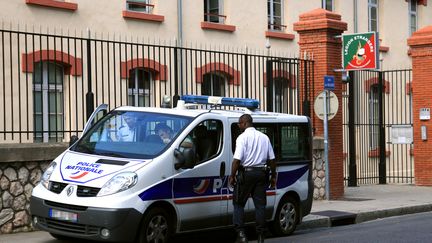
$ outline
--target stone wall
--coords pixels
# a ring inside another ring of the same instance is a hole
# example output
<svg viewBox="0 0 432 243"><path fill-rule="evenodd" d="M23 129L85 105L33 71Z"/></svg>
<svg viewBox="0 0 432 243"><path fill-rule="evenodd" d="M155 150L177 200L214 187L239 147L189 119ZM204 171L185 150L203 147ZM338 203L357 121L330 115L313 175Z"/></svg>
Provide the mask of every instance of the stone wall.
<svg viewBox="0 0 432 243"><path fill-rule="evenodd" d="M33 189L40 180L43 173L53 159L66 149L67 145L63 144L58 145L40 144L32 145L16 145L0 146L0 234L28 231L32 231L31 221L29 209L29 200ZM315 186L313 196L315 200L320 200L325 198L325 174L323 158L323 138L314 138L313 163L313 180Z"/></svg>
<svg viewBox="0 0 432 243"><path fill-rule="evenodd" d="M316 137L314 138L313 153L313 164L312 179L314 183L314 189L313 196L314 200L321 200L325 199L326 194L325 187L326 182L325 176L325 172L324 149L324 139L320 137Z"/></svg>
<svg viewBox="0 0 432 243"><path fill-rule="evenodd" d="M9 233L32 230L29 209L29 200L34 186L39 182L44 170L46 169L50 162L51 161L45 162L24 162L4 163L0 163L0 233Z"/></svg>
<svg viewBox="0 0 432 243"><path fill-rule="evenodd" d="M33 188L40 180L43 173L54 158L67 148L67 144L0 144L0 234L27 231L33 230L31 223L29 208L29 201Z"/></svg>

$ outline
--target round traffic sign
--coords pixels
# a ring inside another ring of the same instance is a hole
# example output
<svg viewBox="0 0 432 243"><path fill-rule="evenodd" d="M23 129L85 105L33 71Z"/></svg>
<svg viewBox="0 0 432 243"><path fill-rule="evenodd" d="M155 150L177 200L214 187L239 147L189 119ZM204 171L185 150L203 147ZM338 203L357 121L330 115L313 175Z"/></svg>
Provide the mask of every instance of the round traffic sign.
<svg viewBox="0 0 432 243"><path fill-rule="evenodd" d="M314 111L316 115L317 116L322 120L324 120L324 98L326 95L327 101L327 119L330 120L337 114L339 104L337 96L331 91L323 91L315 98L314 107Z"/></svg>

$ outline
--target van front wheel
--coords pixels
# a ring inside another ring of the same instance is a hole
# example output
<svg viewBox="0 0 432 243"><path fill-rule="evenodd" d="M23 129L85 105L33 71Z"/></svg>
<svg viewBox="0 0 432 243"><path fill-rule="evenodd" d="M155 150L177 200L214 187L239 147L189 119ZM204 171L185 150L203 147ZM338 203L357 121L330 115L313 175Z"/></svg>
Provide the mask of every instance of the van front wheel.
<svg viewBox="0 0 432 243"><path fill-rule="evenodd" d="M291 234L294 232L299 221L299 215L297 202L293 198L285 196L281 200L277 209L274 220L271 225L271 231L274 235L279 236L286 236Z"/></svg>
<svg viewBox="0 0 432 243"><path fill-rule="evenodd" d="M159 208L155 208L148 212L144 219L142 223L141 228L139 235L139 243L168 243L172 233L173 227L171 222L168 217L168 215L163 209Z"/></svg>

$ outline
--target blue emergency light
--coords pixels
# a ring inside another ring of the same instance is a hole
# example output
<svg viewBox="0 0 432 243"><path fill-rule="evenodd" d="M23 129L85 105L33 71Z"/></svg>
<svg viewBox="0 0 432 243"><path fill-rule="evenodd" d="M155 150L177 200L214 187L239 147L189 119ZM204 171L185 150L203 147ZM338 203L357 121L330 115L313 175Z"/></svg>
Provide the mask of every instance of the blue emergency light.
<svg viewBox="0 0 432 243"><path fill-rule="evenodd" d="M202 104L211 105L217 105L230 106L243 107L254 110L255 109L259 108L259 101L255 99L245 98L232 98L228 97L208 96L188 95L184 95L180 98L186 103Z"/></svg>

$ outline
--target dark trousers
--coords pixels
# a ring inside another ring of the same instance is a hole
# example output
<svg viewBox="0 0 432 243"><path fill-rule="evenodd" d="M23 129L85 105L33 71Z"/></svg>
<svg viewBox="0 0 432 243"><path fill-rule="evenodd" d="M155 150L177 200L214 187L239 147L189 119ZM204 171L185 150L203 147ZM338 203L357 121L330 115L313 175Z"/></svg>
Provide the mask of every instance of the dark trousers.
<svg viewBox="0 0 432 243"><path fill-rule="evenodd" d="M236 231L244 230L244 207L250 194L252 198L254 203L255 209L256 229L257 233L264 233L266 226L265 218L266 196L266 191L268 184L267 175L265 171L261 170L255 171L246 171L242 173L244 173L243 182L239 186L234 188L234 195L238 195L238 200L234 200L233 203L234 207L233 222L236 228Z"/></svg>

